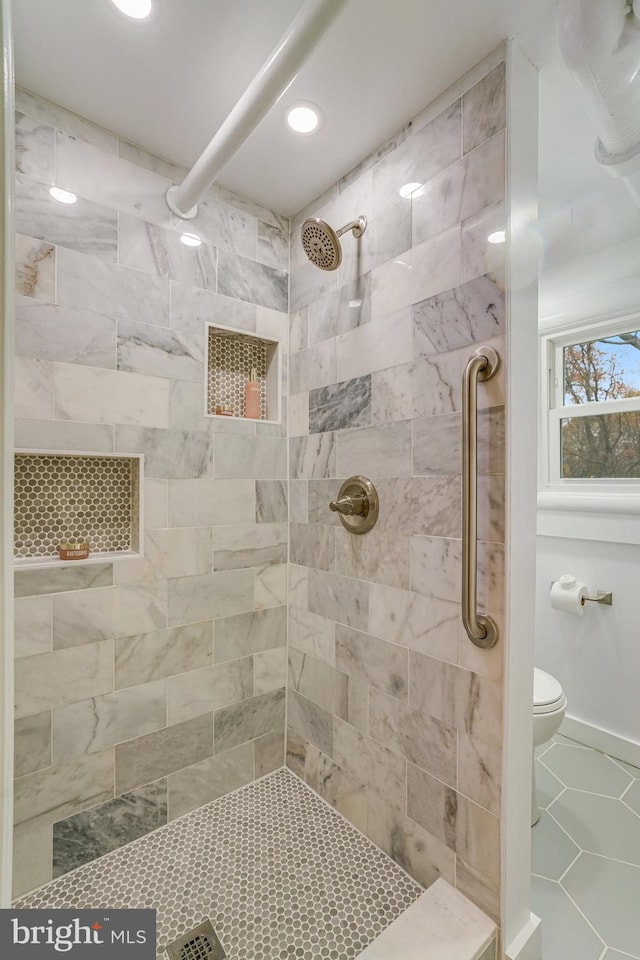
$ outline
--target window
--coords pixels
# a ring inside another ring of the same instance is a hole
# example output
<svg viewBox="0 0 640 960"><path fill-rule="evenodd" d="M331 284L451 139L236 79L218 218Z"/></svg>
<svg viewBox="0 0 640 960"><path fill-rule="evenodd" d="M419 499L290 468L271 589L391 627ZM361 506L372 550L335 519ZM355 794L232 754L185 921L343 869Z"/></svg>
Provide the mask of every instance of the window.
<svg viewBox="0 0 640 960"><path fill-rule="evenodd" d="M611 320L587 323L567 331L545 335L542 340L544 381L539 507L552 509L640 514L640 315Z"/></svg>

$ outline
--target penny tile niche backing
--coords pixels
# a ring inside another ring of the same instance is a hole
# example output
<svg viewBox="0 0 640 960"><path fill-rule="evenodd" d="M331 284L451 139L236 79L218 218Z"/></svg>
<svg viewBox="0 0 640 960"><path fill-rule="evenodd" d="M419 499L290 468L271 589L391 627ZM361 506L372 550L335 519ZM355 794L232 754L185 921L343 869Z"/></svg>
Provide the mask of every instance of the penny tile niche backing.
<svg viewBox="0 0 640 960"><path fill-rule="evenodd" d="M15 454L15 498L14 545L15 562L19 564L57 560L60 544L64 542L89 543L90 556L110 554L128 556L139 554L140 486L141 458L136 456L102 456L20 452Z"/></svg>
<svg viewBox="0 0 640 960"><path fill-rule="evenodd" d="M207 350L206 415L211 416L222 415L245 419L245 387L254 372L260 387L259 419L269 422L280 422L279 370L278 342L230 329L209 324Z"/></svg>

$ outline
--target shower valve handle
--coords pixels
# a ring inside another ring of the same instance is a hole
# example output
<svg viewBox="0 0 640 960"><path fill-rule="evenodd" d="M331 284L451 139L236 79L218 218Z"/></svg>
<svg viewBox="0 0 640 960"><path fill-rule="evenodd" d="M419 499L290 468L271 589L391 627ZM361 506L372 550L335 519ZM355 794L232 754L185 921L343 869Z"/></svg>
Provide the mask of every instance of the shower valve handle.
<svg viewBox="0 0 640 960"><path fill-rule="evenodd" d="M354 496L347 495L335 500L331 501L329 505L330 510L334 511L346 516L361 515L364 511L368 503L368 498L363 494L359 494Z"/></svg>

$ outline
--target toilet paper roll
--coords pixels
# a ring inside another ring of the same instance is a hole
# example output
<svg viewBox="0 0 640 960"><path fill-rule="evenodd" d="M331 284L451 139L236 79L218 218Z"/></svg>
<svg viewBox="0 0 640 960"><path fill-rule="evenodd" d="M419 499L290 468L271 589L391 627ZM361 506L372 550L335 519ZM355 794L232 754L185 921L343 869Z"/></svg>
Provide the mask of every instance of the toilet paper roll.
<svg viewBox="0 0 640 960"><path fill-rule="evenodd" d="M550 595L551 606L555 609L580 616L584 616L585 606L582 599L588 595L588 591L585 585L577 581L576 578L570 575L563 575L557 581L552 584Z"/></svg>

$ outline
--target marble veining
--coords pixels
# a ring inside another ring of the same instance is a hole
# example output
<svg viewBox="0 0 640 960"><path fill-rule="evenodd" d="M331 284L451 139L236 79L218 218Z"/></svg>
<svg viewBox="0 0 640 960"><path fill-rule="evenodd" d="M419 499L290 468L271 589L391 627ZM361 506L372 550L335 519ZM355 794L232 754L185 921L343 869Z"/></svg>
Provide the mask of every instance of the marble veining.
<svg viewBox="0 0 640 960"><path fill-rule="evenodd" d="M253 436L248 437L228 434L220 434L215 437L215 478L238 479L246 478L259 479L285 479L287 472L287 443L285 439Z"/></svg>
<svg viewBox="0 0 640 960"><path fill-rule="evenodd" d="M251 199L218 185L217 188L217 199L222 203L227 204L257 219L287 232L289 231L290 222L288 217L284 217L277 213L263 206Z"/></svg>
<svg viewBox="0 0 640 960"><path fill-rule="evenodd" d="M412 201L413 215L413 243L420 243L457 223L466 219L491 204L504 198L505 180L505 137L503 130L427 183L423 191Z"/></svg>
<svg viewBox="0 0 640 960"><path fill-rule="evenodd" d="M113 850L138 838L167 823L167 780L160 780L155 783L147 785L54 824L53 831L53 877L58 877Z"/></svg>
<svg viewBox="0 0 640 960"><path fill-rule="evenodd" d="M252 740L269 731L280 730L284 722L285 706L285 690L281 689L249 699L236 704L216 710L214 717L214 742L216 754L247 741Z"/></svg>
<svg viewBox="0 0 640 960"><path fill-rule="evenodd" d="M228 252L220 249L218 261L218 292L224 295L237 298L284 312L288 310L288 274L283 271Z"/></svg>
<svg viewBox="0 0 640 960"><path fill-rule="evenodd" d="M503 334L505 321L504 293L489 276L484 276L430 298L414 306L414 315L416 354L422 356L440 353Z"/></svg>
<svg viewBox="0 0 640 960"><path fill-rule="evenodd" d="M49 711L14 720L14 776L19 777L31 773L51 765L51 714Z"/></svg>
<svg viewBox="0 0 640 960"><path fill-rule="evenodd" d="M18 718L50 710L68 703L101 695L113 691L113 640L83 643L80 647L56 650L50 653L18 659L15 665L15 716ZM65 677L64 684L51 684L51 675Z"/></svg>
<svg viewBox="0 0 640 960"><path fill-rule="evenodd" d="M220 202L207 193L198 203L198 212L195 219L187 221L177 221L180 230L195 231L206 243L211 244L223 251L228 251L243 257L255 258L258 235L258 223L254 217L236 207Z"/></svg>
<svg viewBox="0 0 640 960"><path fill-rule="evenodd" d="M459 351L427 356L414 362L391 367L372 374L372 419L374 423L396 420L413 419L420 416L432 416L461 409L461 397L462 358Z"/></svg>
<svg viewBox="0 0 640 960"><path fill-rule="evenodd" d="M15 255L16 259L16 292L22 296L48 302L53 302L55 294L55 272L56 254L55 247L49 243L18 235L16 239Z"/></svg>
<svg viewBox="0 0 640 960"><path fill-rule="evenodd" d="M171 280L171 326L175 331L192 336L203 336L206 322L220 324L255 332L257 320L257 309L255 304L242 301L185 283Z"/></svg>
<svg viewBox="0 0 640 960"><path fill-rule="evenodd" d="M52 643L51 632L51 596L42 596L40 597L16 598L14 602L14 654L17 658L50 652Z"/></svg>
<svg viewBox="0 0 640 960"><path fill-rule="evenodd" d="M168 701L168 720L170 724L177 723L208 713L213 710L243 701L253 695L253 664L251 658L243 658L210 666L174 677L170 678L167 685Z"/></svg>
<svg viewBox="0 0 640 960"><path fill-rule="evenodd" d="M368 425L371 421L371 376L365 376L356 379L309 391L309 430L310 434Z"/></svg>
<svg viewBox="0 0 640 960"><path fill-rule="evenodd" d="M39 119L16 112L15 137L15 153L16 169L18 173L49 183L54 182L55 154L55 133L52 127L43 122Z"/></svg>
<svg viewBox="0 0 640 960"><path fill-rule="evenodd" d="M216 248L204 243L196 247L189 247L182 243L178 232L170 231L149 223L121 214L119 220L119 263L142 270L151 275L156 275L216 291L216 273L217 261Z"/></svg>
<svg viewBox="0 0 640 960"><path fill-rule="evenodd" d="M401 700L408 701L408 691L409 661L407 649L338 624L336 630L336 667L340 670L384 691Z"/></svg>
<svg viewBox="0 0 640 960"><path fill-rule="evenodd" d="M58 266L58 302L63 305L89 310L115 317L165 326L169 326L169 284L164 278L151 276L130 268L61 247L57 250Z"/></svg>
<svg viewBox="0 0 640 960"><path fill-rule="evenodd" d="M124 426L116 425L115 438L116 452L130 452L143 453L145 457L145 475L151 477L174 479L186 478L193 479L210 477L212 473L213 439L211 434L205 431L167 430L150 427Z"/></svg>
<svg viewBox="0 0 640 960"><path fill-rule="evenodd" d="M326 432L291 439L289 443L290 449L290 460L289 465L291 479L332 477L336 472L336 446L333 432Z"/></svg>
<svg viewBox="0 0 640 960"><path fill-rule="evenodd" d="M292 740L294 745L298 744L298 737L310 742L329 757L333 755L333 717L330 713L296 691L288 687L287 716L289 728L287 752L290 753L290 745ZM300 744L304 750L304 742Z"/></svg>
<svg viewBox="0 0 640 960"><path fill-rule="evenodd" d="M288 657L288 675L290 687L319 707L331 714L347 719L348 715L348 677L345 671L333 667L295 649L290 649Z"/></svg>
<svg viewBox="0 0 640 960"><path fill-rule="evenodd" d="M200 621L247 612L253 608L253 569L221 571L209 574L176 578L168 582L167 594L168 602L168 626L176 626L194 621Z"/></svg>
<svg viewBox="0 0 640 960"><path fill-rule="evenodd" d="M139 217L145 221L168 225L170 217L165 200L165 193L170 184L169 180L124 158L106 152L98 146L62 132L56 134L56 179L57 185L86 199L124 213Z"/></svg>
<svg viewBox="0 0 640 960"><path fill-rule="evenodd" d="M286 272L289 268L289 233L278 226L265 222L259 222L257 236L257 260L267 265Z"/></svg>
<svg viewBox="0 0 640 960"><path fill-rule="evenodd" d="M406 801L401 809L377 794L370 791L368 799L368 834L375 843L420 882L429 887L441 877L453 884L456 878L456 860L455 853L436 837L403 812L406 807Z"/></svg>
<svg viewBox="0 0 640 960"><path fill-rule="evenodd" d="M371 278L369 272L339 287L337 291L331 291L309 305L306 309L308 316L308 339L310 345L347 332L369 322L371 318ZM292 327L295 323L295 314L292 318ZM298 349L308 345L302 342Z"/></svg>
<svg viewBox="0 0 640 960"><path fill-rule="evenodd" d="M336 343L334 339L330 339L311 346L292 355L290 359L290 393L294 395L312 390L336 382Z"/></svg>
<svg viewBox="0 0 640 960"><path fill-rule="evenodd" d="M280 523L288 521L287 484L282 480L257 480L255 485L256 507L256 523Z"/></svg>
<svg viewBox="0 0 640 960"><path fill-rule="evenodd" d="M287 561L288 532L286 523L265 524L241 526L229 525L221 526L214 536L214 570L232 570L247 567L260 566L268 564L280 564Z"/></svg>
<svg viewBox="0 0 640 960"><path fill-rule="evenodd" d="M506 65L503 60L485 77L463 95L463 145L465 153L478 146L506 125Z"/></svg>
<svg viewBox="0 0 640 960"><path fill-rule="evenodd" d="M273 608L242 613L238 615L223 617L215 622L215 662L219 663L239 657L245 657L277 647L284 647L286 639L286 615L287 611L285 606L278 606Z"/></svg>
<svg viewBox="0 0 640 960"><path fill-rule="evenodd" d="M152 732L166 725L167 715L166 701L167 695L165 682L158 681L72 703L53 709L53 763L61 763L81 755L97 752L134 736Z"/></svg>
<svg viewBox="0 0 640 960"><path fill-rule="evenodd" d="M358 629L366 629L368 621L369 601L369 585L364 582L333 574L310 569L308 573L308 605L309 611Z"/></svg>
<svg viewBox="0 0 640 960"><path fill-rule="evenodd" d="M116 360L116 321L106 316L79 309L38 302L28 305L17 305L16 310L16 352L18 356L96 367L115 368Z"/></svg>
<svg viewBox="0 0 640 960"><path fill-rule="evenodd" d="M74 204L61 204L50 196L48 186L26 177L18 175L15 182L15 219L17 231L22 234L104 259L115 261L118 247L117 226L117 213L78 197Z"/></svg>
<svg viewBox="0 0 640 960"><path fill-rule="evenodd" d="M205 759L182 770L171 774L167 777L168 791L168 810L169 820L174 820L193 810L254 780L254 754L258 755L260 746L270 739L268 734L263 738L243 744L210 758ZM280 736L280 752L282 752L282 736ZM257 769L257 756L255 764Z"/></svg>
<svg viewBox="0 0 640 960"><path fill-rule="evenodd" d="M208 713L115 745L115 790L117 795L151 782L213 755L213 732L212 713Z"/></svg>
<svg viewBox="0 0 640 960"><path fill-rule="evenodd" d="M117 368L124 371L178 380L190 380L200 383L202 379L204 358L202 340L187 337L178 333L148 324L137 323L121 319L118 323L117 340Z"/></svg>
<svg viewBox="0 0 640 960"><path fill-rule="evenodd" d="M463 283L485 275L491 277L504 291L506 262L505 244L488 243L488 236L495 231L504 229L505 221L505 202L500 200L462 222L462 259L461 270Z"/></svg>
<svg viewBox="0 0 640 960"><path fill-rule="evenodd" d="M457 778L457 741L455 728L447 725L379 690L370 687L369 692L369 733L372 738L402 756L436 778L444 790L444 784L455 786ZM438 831L432 830L433 835L439 836Z"/></svg>
<svg viewBox="0 0 640 960"><path fill-rule="evenodd" d="M22 836L44 826L49 825L112 798L114 794L113 769L113 749L104 751L41 770L16 779L14 789L14 823L16 835Z"/></svg>
<svg viewBox="0 0 640 960"><path fill-rule="evenodd" d="M23 114L51 127L64 130L71 135L95 144L108 153L116 154L118 150L118 140L115 135L56 104L30 93L17 85L15 90L16 108Z"/></svg>

